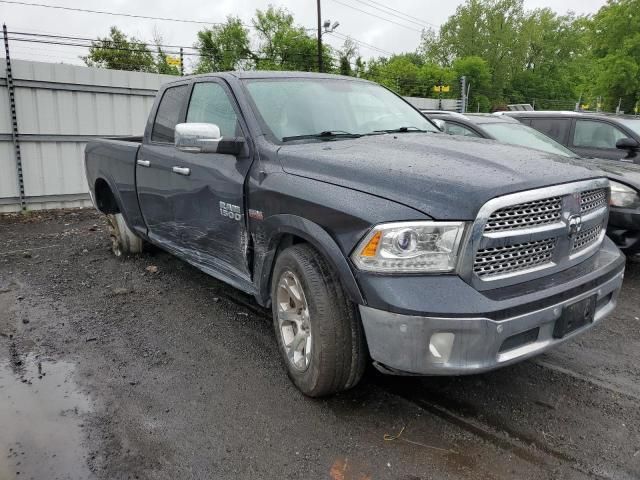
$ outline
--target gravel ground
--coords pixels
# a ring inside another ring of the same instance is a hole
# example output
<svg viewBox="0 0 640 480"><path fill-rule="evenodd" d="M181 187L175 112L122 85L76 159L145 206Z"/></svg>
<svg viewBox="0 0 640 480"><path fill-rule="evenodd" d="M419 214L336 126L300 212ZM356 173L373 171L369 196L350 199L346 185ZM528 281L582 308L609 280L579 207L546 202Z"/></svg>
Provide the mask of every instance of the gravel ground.
<svg viewBox="0 0 640 480"><path fill-rule="evenodd" d="M106 222L92 210L0 217L0 480L32 478L163 479L209 478L224 479L329 479L333 480L416 479L593 478L640 479L640 265L629 264L619 306L611 317L587 334L541 357L487 374L453 378L386 377L371 370L357 389L329 399L311 400L300 395L285 376L268 315L252 299L157 249L132 258L116 259L110 254Z"/></svg>

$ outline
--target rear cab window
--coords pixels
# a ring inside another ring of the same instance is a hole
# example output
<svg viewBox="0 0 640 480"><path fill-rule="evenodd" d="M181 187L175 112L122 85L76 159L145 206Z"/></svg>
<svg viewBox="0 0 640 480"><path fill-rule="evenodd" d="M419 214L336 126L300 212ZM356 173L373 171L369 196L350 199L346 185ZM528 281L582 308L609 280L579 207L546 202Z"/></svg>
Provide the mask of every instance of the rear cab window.
<svg viewBox="0 0 640 480"><path fill-rule="evenodd" d="M568 141L568 135L571 124L571 118L532 118L530 121L530 126L550 137L563 145L567 145Z"/></svg>
<svg viewBox="0 0 640 480"><path fill-rule="evenodd" d="M186 84L167 88L164 93L158 107L151 133L151 141L161 143L174 143L175 127L179 122L182 109L190 86Z"/></svg>

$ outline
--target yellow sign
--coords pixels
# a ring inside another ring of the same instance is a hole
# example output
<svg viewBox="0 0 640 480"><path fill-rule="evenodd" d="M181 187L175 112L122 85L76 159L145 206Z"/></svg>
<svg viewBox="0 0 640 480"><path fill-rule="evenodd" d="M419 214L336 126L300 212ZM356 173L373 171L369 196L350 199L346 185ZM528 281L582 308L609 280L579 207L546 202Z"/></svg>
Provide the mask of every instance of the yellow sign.
<svg viewBox="0 0 640 480"><path fill-rule="evenodd" d="M171 56L167 56L166 59L168 65L179 67L181 62L179 57Z"/></svg>
<svg viewBox="0 0 640 480"><path fill-rule="evenodd" d="M446 93L450 91L450 86L448 85L443 85L441 86L434 86L433 89L434 92L441 92Z"/></svg>
<svg viewBox="0 0 640 480"><path fill-rule="evenodd" d="M639 106L640 104L637 103L634 108L634 113L638 114L640 110Z"/></svg>

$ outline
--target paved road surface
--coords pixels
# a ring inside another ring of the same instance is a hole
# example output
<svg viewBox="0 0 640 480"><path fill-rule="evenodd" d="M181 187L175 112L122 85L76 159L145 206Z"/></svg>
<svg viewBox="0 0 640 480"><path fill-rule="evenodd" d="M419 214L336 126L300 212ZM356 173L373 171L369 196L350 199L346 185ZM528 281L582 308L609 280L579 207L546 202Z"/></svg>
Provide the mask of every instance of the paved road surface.
<svg viewBox="0 0 640 480"><path fill-rule="evenodd" d="M640 478L640 265L629 265L620 304L615 314L593 331L539 358L487 374L455 378L386 377L371 371L357 389L330 399L310 400L299 394L284 375L268 315L252 299L158 250L121 260L110 255L105 221L92 211L0 218L0 479L96 478L101 479L329 479L333 480L422 479L592 478L627 479Z"/></svg>

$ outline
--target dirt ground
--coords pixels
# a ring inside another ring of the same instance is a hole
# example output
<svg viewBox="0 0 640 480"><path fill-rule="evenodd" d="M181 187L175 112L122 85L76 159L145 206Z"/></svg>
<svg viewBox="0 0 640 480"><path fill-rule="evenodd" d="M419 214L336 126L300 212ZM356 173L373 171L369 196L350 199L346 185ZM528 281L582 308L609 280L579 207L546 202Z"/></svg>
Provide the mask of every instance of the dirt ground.
<svg viewBox="0 0 640 480"><path fill-rule="evenodd" d="M332 480L425 479L638 479L640 473L640 264L628 264L621 300L615 313L592 331L541 357L487 374L453 378L387 377L371 371L355 390L329 399L313 400L301 396L285 376L268 315L252 299L159 250L120 260L111 256L105 221L92 210L0 217L0 479L328 479Z"/></svg>

